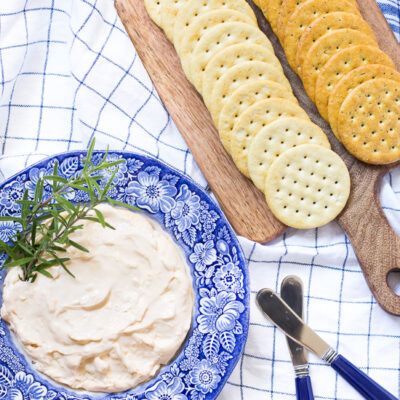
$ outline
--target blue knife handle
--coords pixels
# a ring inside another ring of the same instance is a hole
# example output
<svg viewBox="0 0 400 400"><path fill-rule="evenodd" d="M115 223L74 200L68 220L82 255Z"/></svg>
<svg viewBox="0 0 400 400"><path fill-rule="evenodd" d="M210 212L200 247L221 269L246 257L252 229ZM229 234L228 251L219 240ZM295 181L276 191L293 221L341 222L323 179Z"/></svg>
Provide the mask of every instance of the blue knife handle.
<svg viewBox="0 0 400 400"><path fill-rule="evenodd" d="M345 357L338 355L331 364L331 365L339 375L340 375L354 388L362 395L368 400L399 400L375 382L369 377L346 359Z"/></svg>
<svg viewBox="0 0 400 400"><path fill-rule="evenodd" d="M312 388L311 383L310 376L304 376L302 377L296 377L296 388L297 400L314 400L314 397Z"/></svg>

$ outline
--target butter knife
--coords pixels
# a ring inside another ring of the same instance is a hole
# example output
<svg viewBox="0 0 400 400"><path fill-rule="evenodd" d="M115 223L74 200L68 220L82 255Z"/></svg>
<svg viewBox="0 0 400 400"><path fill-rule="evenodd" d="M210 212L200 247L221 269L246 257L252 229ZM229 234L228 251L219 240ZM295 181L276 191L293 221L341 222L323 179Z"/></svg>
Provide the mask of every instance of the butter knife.
<svg viewBox="0 0 400 400"><path fill-rule="evenodd" d="M297 400L313 400L314 398L309 371L309 367L307 359L307 350L301 345L286 336L287 341L294 369L296 377L296 390ZM301 280L295 276L288 276L282 281L281 288L281 297L298 316L302 319L303 317L303 288Z"/></svg>
<svg viewBox="0 0 400 400"><path fill-rule="evenodd" d="M346 358L339 354L299 318L287 304L275 293L269 289L263 289L257 293L257 302L262 310L272 322L288 336L314 353L326 362L367 400L399 400L391 394L351 363Z"/></svg>

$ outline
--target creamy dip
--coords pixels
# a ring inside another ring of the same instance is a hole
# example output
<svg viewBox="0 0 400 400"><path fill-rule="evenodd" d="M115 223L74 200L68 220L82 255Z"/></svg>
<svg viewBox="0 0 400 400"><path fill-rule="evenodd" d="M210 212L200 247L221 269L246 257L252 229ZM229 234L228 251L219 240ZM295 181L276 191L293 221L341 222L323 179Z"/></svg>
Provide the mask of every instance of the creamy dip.
<svg viewBox="0 0 400 400"><path fill-rule="evenodd" d="M84 229L76 232L71 238L89 249L89 254L69 247L67 255L72 259L66 264L76 277L71 277L60 267L53 267L50 271L55 279L40 276L33 284L19 280L19 270L15 268L9 271L5 280L1 316L7 322L37 369L56 381L76 389L106 392L122 391L133 387L151 378L163 364L167 364L179 349L190 327L193 303L192 285L187 266L179 248L157 223L142 214L103 204L97 207L104 213L106 220L117 229L102 228L100 224L84 221Z"/></svg>

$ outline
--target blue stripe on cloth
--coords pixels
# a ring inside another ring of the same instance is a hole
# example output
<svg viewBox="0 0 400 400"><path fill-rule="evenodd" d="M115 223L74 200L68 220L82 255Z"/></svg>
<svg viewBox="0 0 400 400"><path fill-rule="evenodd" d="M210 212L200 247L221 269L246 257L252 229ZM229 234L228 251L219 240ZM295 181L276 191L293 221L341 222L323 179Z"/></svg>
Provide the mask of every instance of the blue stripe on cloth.
<svg viewBox="0 0 400 400"><path fill-rule="evenodd" d="M193 177L203 186L207 185L170 116L167 112L116 14L112 1L88 0L22 0L0 2L0 127L3 140L0 162L0 180L48 155L71 149L84 148L92 137L96 136L98 146L131 150L158 157ZM326 340L334 344L354 362L398 396L400 392L400 325L397 319L384 313L371 296L348 238L335 222L325 227L304 232L290 230L282 237L265 246L239 238L248 261L251 278L251 317L248 341L241 359L220 396L220 400L295 399L294 376L284 337L265 319L255 305L256 292L263 287L271 287L278 290L283 277L292 273L300 276L304 283L306 319ZM316 399L355 400L361 398L318 359L310 356L311 371ZM385 176L382 192L382 203L386 214L396 230L400 233L400 169ZM400 40L400 0L381 0L379 4L396 36Z"/></svg>
<svg viewBox="0 0 400 400"><path fill-rule="evenodd" d="M400 40L400 0L380 0L378 3L381 9L389 23L398 40Z"/></svg>

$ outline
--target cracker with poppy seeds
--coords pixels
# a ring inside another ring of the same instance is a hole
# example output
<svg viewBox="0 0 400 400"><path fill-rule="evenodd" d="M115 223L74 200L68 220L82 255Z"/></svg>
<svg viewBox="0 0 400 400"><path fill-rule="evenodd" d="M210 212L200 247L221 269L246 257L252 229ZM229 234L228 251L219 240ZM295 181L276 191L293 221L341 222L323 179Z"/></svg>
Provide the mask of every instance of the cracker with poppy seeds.
<svg viewBox="0 0 400 400"><path fill-rule="evenodd" d="M283 40L283 45L287 59L292 68L296 70L296 57L298 44L303 33L312 22L321 16L328 13L338 11L348 12L359 15L359 10L350 0L309 0L300 5L290 17L287 23Z"/></svg>
<svg viewBox="0 0 400 400"><path fill-rule="evenodd" d="M284 0L279 12L277 32L280 37L283 38L285 34L285 29L288 22L290 18L297 9L308 0ZM352 3L358 8L357 0L347 0Z"/></svg>
<svg viewBox="0 0 400 400"><path fill-rule="evenodd" d="M362 161L372 164L385 164L397 162L400 158L400 82L384 78L368 80L350 92L341 106L338 118L338 135L343 144L349 152Z"/></svg>
<svg viewBox="0 0 400 400"><path fill-rule="evenodd" d="M369 36L359 31L351 29L340 29L328 33L318 39L308 51L300 70L300 74L303 82L304 87L309 97L315 102L315 88L317 79L320 72L323 67L332 56L345 48L357 45L368 45L377 46L375 40Z"/></svg>
<svg viewBox="0 0 400 400"><path fill-rule="evenodd" d="M328 106L330 95L334 90L336 85L342 78L345 75L354 69L367 64L379 64L388 66L394 68L394 64L388 55L375 46L359 45L347 48L339 52L332 56L321 70L318 76L315 93L316 105L322 117L328 120Z"/></svg>
<svg viewBox="0 0 400 400"><path fill-rule="evenodd" d="M328 111L329 122L336 137L339 138L337 133L338 115L342 104L350 92L355 88L365 82L373 79L384 78L391 79L400 82L400 73L393 68L377 64L367 64L351 71L347 74L338 82L329 98Z"/></svg>
<svg viewBox="0 0 400 400"><path fill-rule="evenodd" d="M254 0L255 4L260 8L265 16L269 22L272 28L275 32L277 32L277 28L279 13L282 6L285 0Z"/></svg>
<svg viewBox="0 0 400 400"><path fill-rule="evenodd" d="M303 33L297 48L296 59L297 65L301 68L305 57L312 45L321 37L326 34L335 30L344 29L353 29L364 33L372 38L376 41L376 39L371 27L369 25L362 17L356 14L345 12L333 12L323 15L318 18L309 25Z"/></svg>

